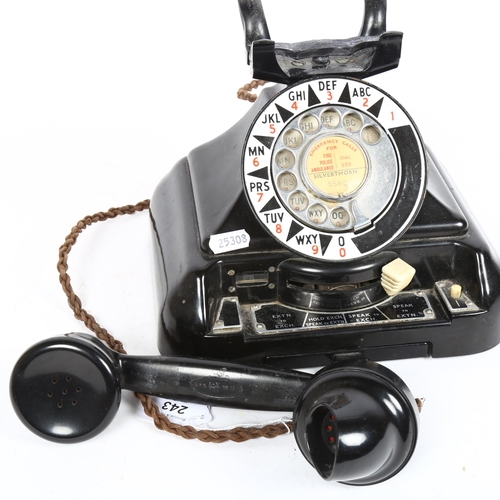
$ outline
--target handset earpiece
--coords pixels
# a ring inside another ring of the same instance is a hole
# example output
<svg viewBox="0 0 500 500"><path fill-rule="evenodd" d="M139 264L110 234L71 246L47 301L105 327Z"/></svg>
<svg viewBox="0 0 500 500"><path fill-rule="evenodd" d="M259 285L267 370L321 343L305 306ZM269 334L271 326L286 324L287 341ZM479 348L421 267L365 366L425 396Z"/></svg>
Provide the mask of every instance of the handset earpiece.
<svg viewBox="0 0 500 500"><path fill-rule="evenodd" d="M121 388L116 362L111 350L105 347L103 343L89 335L78 336L70 335L46 339L32 346L20 357L13 370L10 381L10 391L11 401L18 417L31 431L41 437L55 442L68 443L80 442L94 437L107 427L117 413L121 399Z"/></svg>
<svg viewBox="0 0 500 500"><path fill-rule="evenodd" d="M122 389L227 407L283 411L293 411L296 441L302 453L323 478L353 484L372 484L390 478L406 465L416 444L418 423L418 411L414 400L405 384L391 371L375 363L357 358L335 362L314 376L297 371L214 360L178 357L146 356L132 356L116 353L91 335L74 333L38 342L25 352L14 367L10 384L11 401L20 420L34 433L49 440L61 443L81 442L97 435L111 422L119 407Z"/></svg>

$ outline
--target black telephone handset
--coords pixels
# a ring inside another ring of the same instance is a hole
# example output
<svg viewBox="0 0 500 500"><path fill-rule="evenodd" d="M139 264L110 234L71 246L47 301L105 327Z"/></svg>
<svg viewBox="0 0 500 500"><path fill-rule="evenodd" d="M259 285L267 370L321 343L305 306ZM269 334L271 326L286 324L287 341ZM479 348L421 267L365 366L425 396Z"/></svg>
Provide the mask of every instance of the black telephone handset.
<svg viewBox="0 0 500 500"><path fill-rule="evenodd" d="M21 420L37 435L59 442L75 442L90 438L106 427L118 409L121 388L223 406L294 411L295 434L299 448L323 478L364 485L384 481L400 471L412 456L418 432L418 409L414 398L399 377L375 361L416 357L438 357L477 353L500 343L499 312L500 264L432 153L426 148L411 117L388 93L360 79L397 67L403 35L385 30L386 1L365 0L365 16L359 36L346 40L325 40L283 45L271 40L260 0L239 0L249 60L255 77L278 83L264 90L248 113L222 136L198 148L176 164L155 191L150 207L155 237L158 301L161 309L159 339L160 357L135 357L115 353L85 334L72 334L40 342L24 353L13 371L10 396ZM314 376L289 369L326 366ZM65 398L53 399L53 387L64 384Z"/></svg>

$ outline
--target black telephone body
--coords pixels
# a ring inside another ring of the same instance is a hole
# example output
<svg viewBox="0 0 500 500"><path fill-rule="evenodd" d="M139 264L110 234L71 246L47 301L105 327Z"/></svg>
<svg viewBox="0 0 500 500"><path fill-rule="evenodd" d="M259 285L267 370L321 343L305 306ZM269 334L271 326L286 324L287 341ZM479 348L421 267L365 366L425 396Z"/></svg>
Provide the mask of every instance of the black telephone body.
<svg viewBox="0 0 500 500"><path fill-rule="evenodd" d="M291 368L323 366L339 355L356 352L371 360L453 356L477 353L491 348L500 342L499 302L500 262L434 154L426 148L411 117L390 95L360 79L398 66L402 34L385 31L385 2L365 2L365 18L360 36L346 41L321 41L280 45L270 40L259 2L239 1L254 76L279 83L265 88L246 115L223 135L200 147L178 162L158 186L151 200L151 216L154 227L160 313L159 350L163 353L257 362ZM385 266L395 260L396 272Z"/></svg>

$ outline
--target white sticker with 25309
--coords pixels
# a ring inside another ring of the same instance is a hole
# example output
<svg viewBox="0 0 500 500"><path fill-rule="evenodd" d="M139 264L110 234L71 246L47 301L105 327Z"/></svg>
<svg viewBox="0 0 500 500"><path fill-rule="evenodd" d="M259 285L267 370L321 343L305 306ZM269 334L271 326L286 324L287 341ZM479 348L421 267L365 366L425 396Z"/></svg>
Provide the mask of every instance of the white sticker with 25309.
<svg viewBox="0 0 500 500"><path fill-rule="evenodd" d="M245 229L238 230L214 235L211 235L209 242L209 246L214 254L219 254L233 251L249 247L250 237Z"/></svg>

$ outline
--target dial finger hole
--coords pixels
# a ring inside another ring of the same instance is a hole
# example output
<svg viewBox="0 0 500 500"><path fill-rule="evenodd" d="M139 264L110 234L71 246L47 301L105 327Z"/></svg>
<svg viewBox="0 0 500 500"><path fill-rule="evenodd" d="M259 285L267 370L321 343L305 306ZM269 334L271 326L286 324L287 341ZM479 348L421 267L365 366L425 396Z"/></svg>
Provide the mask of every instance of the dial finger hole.
<svg viewBox="0 0 500 500"><path fill-rule="evenodd" d="M350 112L345 115L343 119L343 125L344 129L350 132L356 132L360 130L363 124L362 117L358 113Z"/></svg>
<svg viewBox="0 0 500 500"><path fill-rule="evenodd" d="M308 208L307 213L308 218L312 223L317 224L322 224L326 219L328 214L326 209L323 205L319 204L313 204Z"/></svg>
<svg viewBox="0 0 500 500"><path fill-rule="evenodd" d="M371 125L367 125L369 126L364 127L361 133L361 136L363 140L366 144L373 145L377 144L380 141L381 137L381 132L379 128L375 126Z"/></svg>
<svg viewBox="0 0 500 500"><path fill-rule="evenodd" d="M299 191L296 191L290 195L288 201L289 206L294 210L297 211L304 211L308 204L308 197L303 192Z"/></svg>
<svg viewBox="0 0 500 500"><path fill-rule="evenodd" d="M275 161L278 166L283 169L287 169L292 167L295 163L295 156L291 151L286 149L282 149L276 153L275 157Z"/></svg>
<svg viewBox="0 0 500 500"><path fill-rule="evenodd" d="M334 128L338 126L340 122L341 118L340 114L337 110L332 108L333 109L326 109L321 115L321 121L323 126L327 128Z"/></svg>
<svg viewBox="0 0 500 500"><path fill-rule="evenodd" d="M290 192L294 190L297 186L297 179L293 173L289 172L284 172L279 175L277 180L278 188L282 191L286 192Z"/></svg>
<svg viewBox="0 0 500 500"><path fill-rule="evenodd" d="M302 145L303 141L303 135L299 130L295 129L290 129L285 132L283 136L283 144L288 147L294 149L298 148Z"/></svg>
<svg viewBox="0 0 500 500"><path fill-rule="evenodd" d="M348 212L344 208L340 207L333 210L330 215L330 219L333 225L338 228L343 228L348 225L350 220L350 216Z"/></svg>
<svg viewBox="0 0 500 500"><path fill-rule="evenodd" d="M308 114L303 117L300 121L300 127L303 132L307 134L313 134L319 131L319 125L320 127L319 121L317 117L311 114Z"/></svg>

